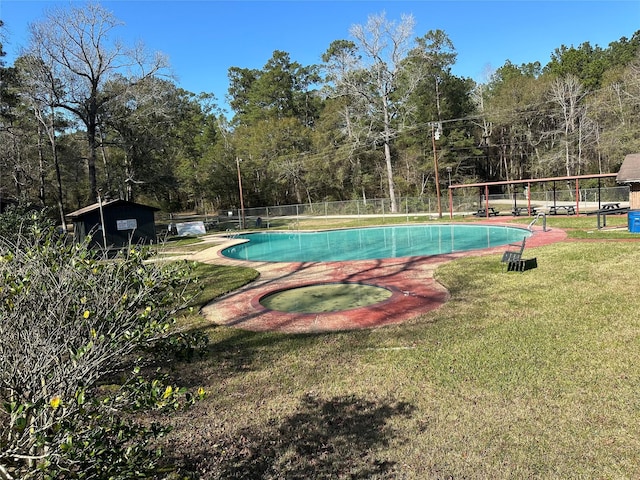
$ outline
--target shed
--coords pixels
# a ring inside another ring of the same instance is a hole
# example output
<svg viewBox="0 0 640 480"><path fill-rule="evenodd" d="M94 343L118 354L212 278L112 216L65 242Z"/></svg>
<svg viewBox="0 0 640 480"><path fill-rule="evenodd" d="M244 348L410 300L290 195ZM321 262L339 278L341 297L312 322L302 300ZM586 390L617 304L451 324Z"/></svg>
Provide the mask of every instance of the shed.
<svg viewBox="0 0 640 480"><path fill-rule="evenodd" d="M121 248L133 244L152 244L157 242L154 213L158 208L118 199L110 201L96 203L66 215L74 223L74 234L76 241L83 241L89 234L92 238L90 242L102 248L106 242L108 248ZM102 233L103 223L106 235L106 241Z"/></svg>
<svg viewBox="0 0 640 480"><path fill-rule="evenodd" d="M617 175L616 179L617 183L624 184L628 184L630 187L630 191L629 206L630 210L640 210L640 153L626 155Z"/></svg>

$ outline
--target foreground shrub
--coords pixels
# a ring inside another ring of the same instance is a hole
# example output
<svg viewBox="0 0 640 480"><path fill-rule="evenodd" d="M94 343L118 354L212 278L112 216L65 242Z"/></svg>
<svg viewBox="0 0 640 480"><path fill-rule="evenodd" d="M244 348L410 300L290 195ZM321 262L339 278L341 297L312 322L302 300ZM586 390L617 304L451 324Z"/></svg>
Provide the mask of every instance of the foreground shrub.
<svg viewBox="0 0 640 480"><path fill-rule="evenodd" d="M11 241L0 240L0 437L0 478L151 478L159 469L158 452L153 451L152 440L165 432L157 426L136 424L131 415L138 409L179 408L183 391L158 379L146 380L138 375L136 352L168 334L174 313L186 303L185 290L190 278L186 264L169 266L146 262L147 252L133 248L110 260L89 249L87 244L72 244L57 236L53 229L41 224L31 225ZM114 387L105 385L105 379L118 377Z"/></svg>

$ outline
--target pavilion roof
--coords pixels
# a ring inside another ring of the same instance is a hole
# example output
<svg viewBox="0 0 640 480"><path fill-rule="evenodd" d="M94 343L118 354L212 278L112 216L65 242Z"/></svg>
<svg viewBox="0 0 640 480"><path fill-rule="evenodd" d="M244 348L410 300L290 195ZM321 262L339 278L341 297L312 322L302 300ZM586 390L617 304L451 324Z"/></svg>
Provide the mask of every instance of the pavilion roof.
<svg viewBox="0 0 640 480"><path fill-rule="evenodd" d="M619 170L616 180L619 183L640 183L640 153L626 155L624 160Z"/></svg>

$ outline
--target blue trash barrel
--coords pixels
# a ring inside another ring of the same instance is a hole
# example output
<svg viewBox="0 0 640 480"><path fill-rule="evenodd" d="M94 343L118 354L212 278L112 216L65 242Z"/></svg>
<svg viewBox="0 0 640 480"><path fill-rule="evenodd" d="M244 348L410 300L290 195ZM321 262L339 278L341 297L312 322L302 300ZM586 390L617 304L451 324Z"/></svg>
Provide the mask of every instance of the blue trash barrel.
<svg viewBox="0 0 640 480"><path fill-rule="evenodd" d="M628 226L629 232L634 233L640 233L640 210L628 210Z"/></svg>

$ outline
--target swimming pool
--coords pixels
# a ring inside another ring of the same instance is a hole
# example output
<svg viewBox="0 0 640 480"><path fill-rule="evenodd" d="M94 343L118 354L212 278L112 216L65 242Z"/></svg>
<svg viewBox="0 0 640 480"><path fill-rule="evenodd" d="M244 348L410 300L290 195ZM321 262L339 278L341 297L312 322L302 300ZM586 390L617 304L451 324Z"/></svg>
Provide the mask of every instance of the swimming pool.
<svg viewBox="0 0 640 480"><path fill-rule="evenodd" d="M488 248L518 242L532 233L522 228L480 225L438 224L436 225L410 225L334 230L315 232L270 232L250 233L234 236L249 241L223 249L222 255L230 258L251 261L290 262L344 261L423 256L428 256Z"/></svg>

